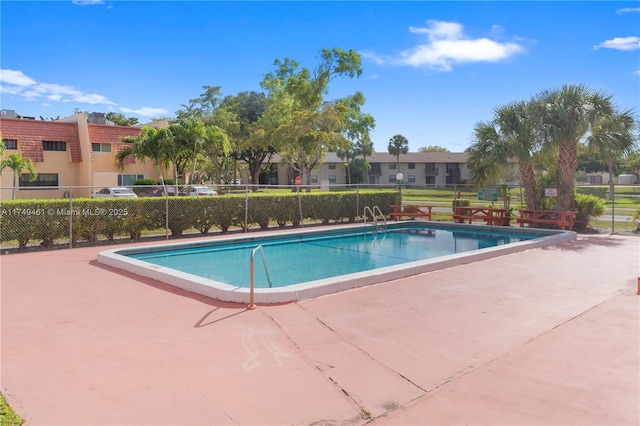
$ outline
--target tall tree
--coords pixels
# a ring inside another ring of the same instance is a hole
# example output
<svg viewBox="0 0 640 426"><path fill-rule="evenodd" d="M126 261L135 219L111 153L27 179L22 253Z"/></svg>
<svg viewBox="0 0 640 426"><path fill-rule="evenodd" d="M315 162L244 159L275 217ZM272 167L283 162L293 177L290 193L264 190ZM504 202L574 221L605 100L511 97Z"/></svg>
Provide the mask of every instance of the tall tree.
<svg viewBox="0 0 640 426"><path fill-rule="evenodd" d="M351 163L358 155L371 155L372 148L373 144L370 138L370 133L375 127L375 121L374 117L362 111L362 107L365 102L364 95L360 92L356 92L355 94L342 99L339 102L347 108L348 114L346 118L343 135L349 144L337 149L337 154L339 158L346 159L347 165L347 181L350 185L352 182L351 178L352 174L350 169ZM363 158L364 163L366 166L366 158Z"/></svg>
<svg viewBox="0 0 640 426"><path fill-rule="evenodd" d="M266 96L262 93L252 92L242 92L235 96L227 96L222 102L219 109L226 113L220 115L221 126L227 132L233 151L231 155L235 160L243 161L247 164L251 178L251 183L259 184L259 176L264 164L275 153L275 149L266 137L261 120L263 114L266 109ZM233 179L236 179L237 166L233 168Z"/></svg>
<svg viewBox="0 0 640 426"><path fill-rule="evenodd" d="M637 124L634 118L632 110L612 113L601 118L593 124L590 134L586 140L588 149L592 152L599 154L606 162L609 175L609 198L613 200L614 194L614 161L618 160L632 153L637 147L637 136L635 132L637 128Z"/></svg>
<svg viewBox="0 0 640 426"><path fill-rule="evenodd" d="M540 146L537 140L535 124L532 118L532 111L529 104L521 101L498 107L494 112L494 119L490 122L478 122L474 129L474 142L467 151L469 153L468 164L470 181L478 185L489 185L496 184L510 167L513 159L518 161L520 180L524 188L527 205L530 209L538 209L541 197L541 190L537 182L533 156Z"/></svg>
<svg viewBox="0 0 640 426"><path fill-rule="evenodd" d="M543 91L536 96L533 101L535 108L539 127L546 143L557 150L558 194L556 209L560 211L569 211L574 210L574 179L578 164L578 142L589 133L594 125L605 117L613 114L614 110L610 95L588 89L583 85L565 85L560 89Z"/></svg>
<svg viewBox="0 0 640 426"><path fill-rule="evenodd" d="M446 148L437 145L433 145L433 146L422 147L418 149L418 152L424 153L429 152L443 152L447 153L451 151L450 150Z"/></svg>
<svg viewBox="0 0 640 426"><path fill-rule="evenodd" d="M113 112L106 113L105 118L110 121L117 125L122 126L134 126L139 124L138 119L139 118L133 117L128 118L123 115L124 114Z"/></svg>
<svg viewBox="0 0 640 426"><path fill-rule="evenodd" d="M329 150L336 150L342 145L346 145L347 141L343 134L349 114L347 103L339 101L328 101L324 99L328 92L330 82L339 77L358 77L362 73L360 56L353 50L346 51L338 48L320 50L318 57L319 62L313 72L306 68L298 68L298 62L288 58L275 61L276 70L266 75L261 85L267 92L267 110L264 115L265 121L271 125L268 137L277 142L277 148L282 157L296 172L300 173L305 184L310 185L310 171L323 161L324 157Z"/></svg>
<svg viewBox="0 0 640 426"><path fill-rule="evenodd" d="M221 100L221 86L212 86L206 85L202 87L205 91L199 96L190 100L187 105L182 105L184 108L176 112L177 118L180 119L186 119L190 117L194 117L202 119L206 124L210 124L210 122L213 118L214 113L222 99Z"/></svg>
<svg viewBox="0 0 640 426"><path fill-rule="evenodd" d="M174 144L176 152L172 156L174 163L181 160L185 164L189 164L191 169L187 179L185 179L185 183L194 183L193 179L196 173L196 162L198 155L204 154L206 149L206 127L204 123L201 119L194 117L179 119L178 124L172 125L170 129L174 137Z"/></svg>
<svg viewBox="0 0 640 426"><path fill-rule="evenodd" d="M152 160L156 168L162 186L165 185L161 167L168 167L171 163L176 161L175 157L176 153L173 135L169 128L162 128L158 129L148 126L141 129L140 135L136 136L127 136L120 139L128 145L116 154L116 161L119 167L123 170L126 157L132 156L137 160L144 163L147 159Z"/></svg>
<svg viewBox="0 0 640 426"><path fill-rule="evenodd" d="M229 158L232 150L226 132L218 126L214 125L207 125L205 129L205 141L206 151L214 167L215 173L215 179L216 183L221 184L225 163Z"/></svg>
<svg viewBox="0 0 640 426"><path fill-rule="evenodd" d="M347 169L346 172L347 184L351 185L351 181L350 164L351 160L355 159L358 154L356 150L353 145L348 145L350 146L341 147L336 150L336 155L342 160L346 160L345 164Z"/></svg>
<svg viewBox="0 0 640 426"><path fill-rule="evenodd" d="M392 137L389 141L388 148L388 152L392 155L396 156L396 170L399 170L399 157L401 154L405 156L408 152L408 142L407 138L402 135L398 134Z"/></svg>
<svg viewBox="0 0 640 426"><path fill-rule="evenodd" d="M361 155L364 162L365 172L365 182L369 184L369 164L367 161L367 157L373 156L374 150L374 146L373 142L369 137L364 139L360 139L355 142L355 148L359 155Z"/></svg>
<svg viewBox="0 0 640 426"><path fill-rule="evenodd" d="M32 162L29 158L23 157L19 154L13 153L0 161L0 173L5 168L9 168L13 170L13 177L12 200L15 200L15 193L16 189L19 185L19 178L25 171L27 172L31 181L37 179L38 174Z"/></svg>

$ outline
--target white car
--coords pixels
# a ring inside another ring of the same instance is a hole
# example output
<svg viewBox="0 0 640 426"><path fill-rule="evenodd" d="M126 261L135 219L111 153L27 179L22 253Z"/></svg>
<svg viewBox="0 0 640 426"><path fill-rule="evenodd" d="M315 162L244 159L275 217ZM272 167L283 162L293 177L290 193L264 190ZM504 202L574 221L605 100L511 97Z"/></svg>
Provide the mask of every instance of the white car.
<svg viewBox="0 0 640 426"><path fill-rule="evenodd" d="M206 186L202 185L194 185L192 186L188 186L182 189L179 193L179 195L184 196L215 196L219 194L210 188Z"/></svg>
<svg viewBox="0 0 640 426"><path fill-rule="evenodd" d="M109 188L104 188L97 192L93 194L93 198L137 198L137 196L131 189L124 187L107 187Z"/></svg>

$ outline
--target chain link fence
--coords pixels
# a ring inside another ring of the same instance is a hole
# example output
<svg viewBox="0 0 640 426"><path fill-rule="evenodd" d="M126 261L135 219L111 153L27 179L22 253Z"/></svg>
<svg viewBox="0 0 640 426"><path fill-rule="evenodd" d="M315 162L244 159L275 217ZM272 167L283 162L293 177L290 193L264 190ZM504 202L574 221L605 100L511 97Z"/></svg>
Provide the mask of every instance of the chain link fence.
<svg viewBox="0 0 640 426"><path fill-rule="evenodd" d="M184 186L131 186L128 193L119 192L114 188L80 187L76 186L31 189L6 187L0 187L0 249L5 253L39 248L76 247L85 245L206 235L216 232L224 233L333 223L363 221L364 205L378 205L387 216L390 212L390 206L402 199L404 204L433 205L437 220L450 220L454 200L467 200L471 206L485 206L491 203L503 208L505 202L504 195L508 194L508 207L517 209L525 207L524 189L518 186L503 187L475 188L465 185L432 186L402 185L373 185L283 186L263 185L238 185ZM615 232L616 222L629 224L637 213L640 200L640 186L631 187L621 195L616 195L612 200L607 187L582 186L576 188L576 192L592 195L606 201L608 206L598 224L609 222L610 233ZM547 194L552 198L556 187L548 187ZM204 195L209 191L215 191L215 195ZM311 196L323 192L323 197Z"/></svg>

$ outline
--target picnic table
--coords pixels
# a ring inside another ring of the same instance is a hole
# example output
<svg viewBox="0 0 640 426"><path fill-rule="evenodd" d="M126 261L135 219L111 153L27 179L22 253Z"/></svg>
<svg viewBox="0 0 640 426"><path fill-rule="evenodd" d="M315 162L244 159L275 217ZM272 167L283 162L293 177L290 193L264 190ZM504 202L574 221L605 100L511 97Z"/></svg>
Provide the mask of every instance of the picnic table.
<svg viewBox="0 0 640 426"><path fill-rule="evenodd" d="M573 230L576 212L570 211L535 210L520 209L519 218L516 219L521 228L526 224L530 227L537 225L545 225L547 224L554 225L563 230Z"/></svg>
<svg viewBox="0 0 640 426"><path fill-rule="evenodd" d="M391 205L392 210L394 211L390 214L394 221L401 220L402 217L425 217L429 220L432 220L432 210L433 206L411 205L400 206L398 205ZM426 211L422 209L427 209Z"/></svg>
<svg viewBox="0 0 640 426"><path fill-rule="evenodd" d="M467 221L470 225L475 220L482 220L489 225L503 225L506 218L505 216L506 210L498 208L477 207L463 206L456 206L453 218L457 223L463 223Z"/></svg>

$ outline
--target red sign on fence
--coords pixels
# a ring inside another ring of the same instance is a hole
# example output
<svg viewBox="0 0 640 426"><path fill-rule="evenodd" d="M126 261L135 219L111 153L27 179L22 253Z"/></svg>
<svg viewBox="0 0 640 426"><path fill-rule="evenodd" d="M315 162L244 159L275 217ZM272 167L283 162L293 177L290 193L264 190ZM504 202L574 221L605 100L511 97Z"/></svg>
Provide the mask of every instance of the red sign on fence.
<svg viewBox="0 0 640 426"><path fill-rule="evenodd" d="M299 185L297 186L301 185L301 178L300 176L296 176L295 179L295 185Z"/></svg>

